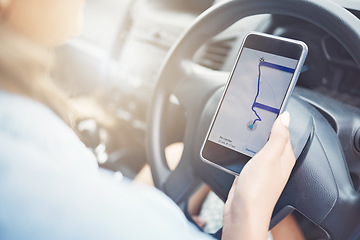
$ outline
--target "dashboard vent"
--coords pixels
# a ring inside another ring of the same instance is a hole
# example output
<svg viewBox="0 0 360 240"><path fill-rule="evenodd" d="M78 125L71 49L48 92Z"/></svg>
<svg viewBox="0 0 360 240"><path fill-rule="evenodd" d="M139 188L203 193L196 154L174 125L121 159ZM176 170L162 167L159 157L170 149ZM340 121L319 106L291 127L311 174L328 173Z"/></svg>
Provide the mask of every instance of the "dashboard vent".
<svg viewBox="0 0 360 240"><path fill-rule="evenodd" d="M205 67L215 70L222 70L222 68L231 50L233 45L236 40L236 37L232 37L230 38L218 40L213 40L210 42L206 44L198 50L194 57L194 61L199 64Z"/></svg>

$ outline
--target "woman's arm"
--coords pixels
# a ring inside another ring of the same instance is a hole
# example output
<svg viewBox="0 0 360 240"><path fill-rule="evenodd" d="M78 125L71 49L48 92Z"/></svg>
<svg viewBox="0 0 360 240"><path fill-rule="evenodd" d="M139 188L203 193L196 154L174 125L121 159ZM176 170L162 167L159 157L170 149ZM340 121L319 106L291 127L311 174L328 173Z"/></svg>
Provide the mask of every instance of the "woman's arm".
<svg viewBox="0 0 360 240"><path fill-rule="evenodd" d="M242 239L250 240L255 239L266 239L272 213L275 205L287 182L293 167L295 163L295 159L290 140L288 128L290 120L290 113L284 112L274 123L269 140L262 150L256 155L246 164L239 177L236 178L230 191L223 213L223 240Z"/></svg>

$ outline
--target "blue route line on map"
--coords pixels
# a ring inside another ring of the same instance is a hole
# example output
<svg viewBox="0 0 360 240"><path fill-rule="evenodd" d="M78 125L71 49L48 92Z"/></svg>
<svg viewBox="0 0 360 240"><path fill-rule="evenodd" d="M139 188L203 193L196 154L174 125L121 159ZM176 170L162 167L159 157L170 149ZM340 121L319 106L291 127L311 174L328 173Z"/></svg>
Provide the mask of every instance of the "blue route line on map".
<svg viewBox="0 0 360 240"><path fill-rule="evenodd" d="M277 114L279 113L279 109L274 108L257 102L256 101L253 105L254 108L258 108L263 109L270 112Z"/></svg>
<svg viewBox="0 0 360 240"><path fill-rule="evenodd" d="M295 69L290 68L280 65L264 61L262 61L259 63L259 67L262 66L271 68L286 72L290 73L294 73L295 71Z"/></svg>
<svg viewBox="0 0 360 240"><path fill-rule="evenodd" d="M257 118L255 119L251 125L249 125L249 128L253 129L254 125L256 122L257 121L262 121L261 117L258 114L254 108L258 108L278 114L279 113L279 109L274 108L257 102L256 101L259 95L260 86L261 72L261 66L267 67L271 68L290 73L294 73L295 71L295 69L290 68L276 64L268 62L262 61L260 61L258 67L258 73L259 71L258 77L257 92L251 109L255 114Z"/></svg>

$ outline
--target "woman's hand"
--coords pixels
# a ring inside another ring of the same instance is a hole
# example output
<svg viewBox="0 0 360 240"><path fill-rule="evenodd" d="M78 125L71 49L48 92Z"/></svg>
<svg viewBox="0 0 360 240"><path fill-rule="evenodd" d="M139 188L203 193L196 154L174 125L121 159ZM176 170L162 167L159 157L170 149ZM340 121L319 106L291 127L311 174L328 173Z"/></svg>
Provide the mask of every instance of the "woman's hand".
<svg viewBox="0 0 360 240"><path fill-rule="evenodd" d="M295 162L295 157L292 148L288 128L290 120L290 116L288 112L284 112L274 123L269 140L261 151L250 160L245 166L239 176L235 180L229 194L223 213L223 240L238 239L244 239L248 240L257 239L267 239L267 234L273 209L287 182Z"/></svg>

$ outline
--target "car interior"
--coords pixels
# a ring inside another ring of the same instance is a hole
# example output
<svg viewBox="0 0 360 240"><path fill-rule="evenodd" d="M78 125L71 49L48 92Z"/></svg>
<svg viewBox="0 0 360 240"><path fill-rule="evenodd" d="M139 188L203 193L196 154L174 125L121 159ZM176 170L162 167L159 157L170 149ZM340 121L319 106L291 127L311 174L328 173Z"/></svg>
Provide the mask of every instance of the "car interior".
<svg viewBox="0 0 360 240"><path fill-rule="evenodd" d="M306 239L347 239L356 240L360 238L360 2L355 0L334 0L330 1L314 0L144 0L88 0L85 9L85 28L81 36L56 49L56 66L52 74L58 85L68 94L78 113L78 119L75 129L80 138L96 156L100 167L132 179L148 164L151 170L154 185L178 204L188 218L193 221L188 209L189 198L202 186L207 185L211 190L199 213L208 222L202 230L220 239L222 207L235 177L201 161L200 150L227 80L245 35L253 31L300 40L307 44L309 52L293 94L287 107L292 119L290 126L291 141L297 161L289 181L274 210L271 222L271 228L291 213L295 217ZM169 157L168 151L175 151L179 160L178 164L168 163ZM239 162L241 168L246 162Z"/></svg>

